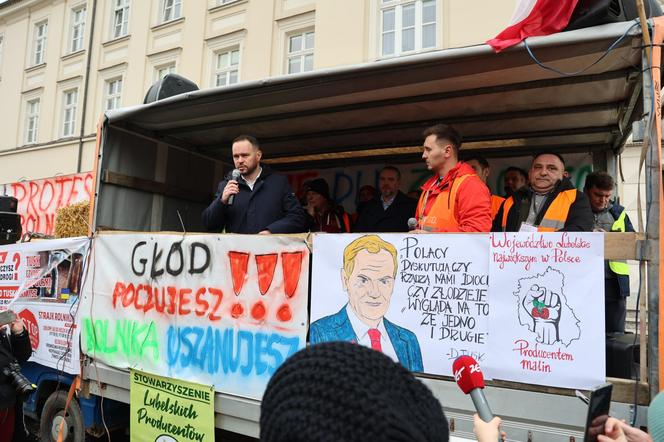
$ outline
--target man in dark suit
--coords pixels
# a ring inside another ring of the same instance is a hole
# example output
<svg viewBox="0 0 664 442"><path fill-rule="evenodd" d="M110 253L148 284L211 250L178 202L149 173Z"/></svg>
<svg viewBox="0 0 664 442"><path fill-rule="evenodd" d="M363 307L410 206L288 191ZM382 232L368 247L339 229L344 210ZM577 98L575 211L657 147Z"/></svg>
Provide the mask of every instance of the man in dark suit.
<svg viewBox="0 0 664 442"><path fill-rule="evenodd" d="M249 234L268 234L299 233L307 230L307 217L291 188L286 177L275 173L270 168L261 165L262 154L258 140L251 135L240 135L233 140L232 153L235 168L240 172L240 179L233 179L232 173L219 183L217 192L213 201L202 213L203 224L208 231L217 232Z"/></svg>
<svg viewBox="0 0 664 442"><path fill-rule="evenodd" d="M418 202L408 197L399 190L401 175L400 170L393 166L386 166L380 171L379 178L380 197L367 203L361 212L358 220L353 231L360 232L408 232L408 219L414 217L417 204Z"/></svg>
<svg viewBox="0 0 664 442"><path fill-rule="evenodd" d="M342 285L348 296L348 303L338 312L315 321L310 327L310 344L333 341L347 341L354 342L384 353L400 363L409 370L419 372L423 371L423 366L421 352L416 335L411 331L396 325L385 318L391 300L397 268L397 253L396 248L376 235L365 235L353 241L344 249L343 266L341 273Z"/></svg>

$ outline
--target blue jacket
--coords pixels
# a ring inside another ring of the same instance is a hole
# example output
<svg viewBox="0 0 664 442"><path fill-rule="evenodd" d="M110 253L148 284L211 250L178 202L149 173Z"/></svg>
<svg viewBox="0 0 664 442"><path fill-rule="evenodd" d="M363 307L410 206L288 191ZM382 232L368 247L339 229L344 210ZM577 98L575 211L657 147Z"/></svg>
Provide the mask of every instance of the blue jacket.
<svg viewBox="0 0 664 442"><path fill-rule="evenodd" d="M346 311L346 305L340 311L333 315L327 316L320 319L311 324L309 331L309 340L310 344L315 344L324 342L339 341L357 342L358 339L354 332ZM399 361L405 368L415 372L423 372L423 366L421 352L416 335L411 331L396 325L384 318L383 320L386 330Z"/></svg>
<svg viewBox="0 0 664 442"><path fill-rule="evenodd" d="M208 231L219 232L249 234L255 234L266 229L273 233L298 233L307 231L307 219L304 211L294 194L285 176L273 173L268 167L262 166L262 172L255 184L253 192L241 178L239 182L239 192L235 197L233 205L226 205L222 203L220 197L230 177L220 182L214 200L202 213L203 224Z"/></svg>

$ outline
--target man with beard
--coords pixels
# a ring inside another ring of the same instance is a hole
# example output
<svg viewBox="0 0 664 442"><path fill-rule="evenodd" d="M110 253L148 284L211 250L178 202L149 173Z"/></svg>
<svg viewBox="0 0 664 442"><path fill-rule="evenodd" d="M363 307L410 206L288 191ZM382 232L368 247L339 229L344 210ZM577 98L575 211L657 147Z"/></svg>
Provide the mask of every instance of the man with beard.
<svg viewBox="0 0 664 442"><path fill-rule="evenodd" d="M267 167L260 164L262 153L258 142L254 136L242 135L233 140L232 153L235 167L240 173L240 178L235 181L230 173L226 179L220 182L214 200L202 215L202 221L208 231L249 234L292 233L304 232L307 228L307 221L305 213L284 176L276 174Z"/></svg>
<svg viewBox="0 0 664 442"><path fill-rule="evenodd" d="M529 173L529 187L523 187L507 198L494 218L492 230L513 232L520 231L531 232L535 231L544 232L567 231L593 231L593 218L589 201L586 195L576 189L565 175L565 168L564 159L559 154L552 152L543 152L536 155L533 159Z"/></svg>

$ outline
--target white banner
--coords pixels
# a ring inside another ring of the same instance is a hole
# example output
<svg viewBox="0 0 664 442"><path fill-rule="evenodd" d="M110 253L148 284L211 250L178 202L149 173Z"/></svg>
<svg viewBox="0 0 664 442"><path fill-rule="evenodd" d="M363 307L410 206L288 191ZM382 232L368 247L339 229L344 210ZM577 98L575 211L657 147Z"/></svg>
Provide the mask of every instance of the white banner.
<svg viewBox="0 0 664 442"><path fill-rule="evenodd" d="M33 351L30 361L34 362L72 374L80 374L80 354L79 339L80 331L76 319L79 304L55 302L38 302L21 298L13 304L12 308L23 320L25 325L29 331L31 344Z"/></svg>
<svg viewBox="0 0 664 442"><path fill-rule="evenodd" d="M410 235L404 234L363 235L321 235L314 236L314 253L312 287L310 343L339 340L352 341L380 350L411 370L441 375L452 375L452 363L459 355L470 354L483 365L489 358L488 333L489 298L488 291L488 235L443 234ZM380 349L377 343L376 333L371 330L378 330L380 334Z"/></svg>
<svg viewBox="0 0 664 442"><path fill-rule="evenodd" d="M490 360L489 370L496 378L534 384L572 388L588 389L605 382L604 273L604 242L602 233L570 233L491 233L490 273L492 294L491 337L491 351L496 357Z"/></svg>
<svg viewBox="0 0 664 442"><path fill-rule="evenodd" d="M306 345L307 303L309 272L309 251L303 236L136 234L123 234L101 234L96 238L90 272L83 289L81 312L81 346L84 353L114 367L136 369L160 375L214 386L216 391L260 399L270 377L285 359Z"/></svg>
<svg viewBox="0 0 664 442"><path fill-rule="evenodd" d="M480 364L486 377L505 380L569 388L591 388L605 380L603 236L595 233L517 234L452 234L316 235L314 241L310 338L311 343L339 340L354 342L381 351L411 370L441 375L451 375L452 361L461 355L472 355Z"/></svg>
<svg viewBox="0 0 664 442"><path fill-rule="evenodd" d="M10 309L16 312L22 319L29 332L33 353L31 361L72 374L80 374L79 329L77 325L78 298L87 260L90 240L84 237L31 242L0 246L0 311Z"/></svg>

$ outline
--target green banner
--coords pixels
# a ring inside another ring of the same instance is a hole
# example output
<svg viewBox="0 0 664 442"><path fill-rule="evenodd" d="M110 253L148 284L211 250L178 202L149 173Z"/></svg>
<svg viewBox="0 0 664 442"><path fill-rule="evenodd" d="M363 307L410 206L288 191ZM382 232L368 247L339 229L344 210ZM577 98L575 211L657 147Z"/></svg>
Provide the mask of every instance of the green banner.
<svg viewBox="0 0 664 442"><path fill-rule="evenodd" d="M131 369L130 410L131 414L130 429L131 441L158 442L214 441L215 432L214 423L214 390L212 386L207 386L174 379L157 376Z"/></svg>

